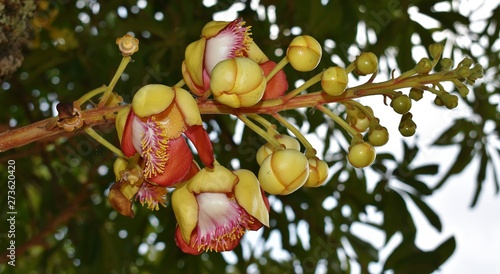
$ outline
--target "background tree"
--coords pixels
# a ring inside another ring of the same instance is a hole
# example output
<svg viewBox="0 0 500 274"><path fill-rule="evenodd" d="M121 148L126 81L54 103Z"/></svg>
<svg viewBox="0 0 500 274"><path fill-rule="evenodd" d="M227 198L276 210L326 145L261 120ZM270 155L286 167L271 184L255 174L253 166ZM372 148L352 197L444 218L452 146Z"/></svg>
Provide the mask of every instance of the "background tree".
<svg viewBox="0 0 500 274"><path fill-rule="evenodd" d="M441 127L442 132L433 144L437 146L456 146L459 151L456 159L434 186L428 183L438 172L440 164L432 163L416 166L413 162L420 152L416 136L402 141L402 156L395 152L379 154L374 164L364 172L349 165L347 161L348 134L336 124L327 122L319 111L288 110L282 115L325 146L319 155L331 165L329 182L318 189L304 189L287 196L271 196L270 228L244 242L228 255L205 253L199 256L184 255L173 241L175 219L170 206L154 212L138 207L134 220L121 216L112 209L106 198L110 184L115 181L111 168L115 159L112 153L84 134L71 133L47 139L0 153L1 178L8 178L7 165L9 159L16 160L16 272L97 272L154 273L167 270L171 273L241 273L259 270L264 273L305 272L349 272L353 263L367 273L370 262L377 262L396 273L431 272L444 263L455 250L455 239L451 237L427 252L415 245L416 229L413 217L408 210L408 203L414 203L439 232L442 227L440 218L424 200L444 184L453 180L470 165L478 166L471 206L477 203L484 182L493 182L498 193L499 120L498 107L499 68L498 47L500 9L496 6L486 18L472 19L458 11L457 1L405 1L391 0L361 3L354 1L152 1L140 0L115 3L91 1L40 1L36 4L32 1L8 1L3 4L3 30L6 34L14 26L31 34L22 65L13 75L7 71L2 77L0 126L5 130L30 124L55 115L58 102L72 102L88 91L109 83L121 58L116 49L115 39L130 31L140 38L140 49L114 88L128 103L139 88L149 83L176 84L182 77L180 68L186 46L197 39L204 24L225 12L234 11L234 18L241 17L252 27L253 38L270 58L276 61L282 58L288 44L298 34L312 34L323 46L323 58L317 71L333 65L346 66L362 51L370 51L379 56L381 75L399 74L414 67L421 56L413 56L413 51L439 41L445 43L445 53L457 62L467 55L485 66L485 81L477 85L459 104L467 106L471 114ZM227 115L204 115L205 126L211 136L218 161L225 165L238 165L254 171L259 170L254 154L265 141ZM402 241L385 261L381 261L379 250L366 236L353 233L353 225L367 226L384 234L384 246L395 234L402 235ZM288 67L284 69L291 85L313 76L315 72L299 73ZM113 124L106 124L94 129L114 143L118 142ZM287 255L279 259L271 256L269 243L280 243ZM414 18L420 13L437 25L429 30ZM2 191L0 197L1 217L6 215L7 193ZM376 223L366 216L374 210L384 217ZM0 271L9 270L5 252L0 258ZM381 97L368 97L364 102L383 105ZM12 47L13 39L3 39L1 47ZM345 110L339 107L336 111L342 114ZM2 50L2 60L8 60Z"/></svg>

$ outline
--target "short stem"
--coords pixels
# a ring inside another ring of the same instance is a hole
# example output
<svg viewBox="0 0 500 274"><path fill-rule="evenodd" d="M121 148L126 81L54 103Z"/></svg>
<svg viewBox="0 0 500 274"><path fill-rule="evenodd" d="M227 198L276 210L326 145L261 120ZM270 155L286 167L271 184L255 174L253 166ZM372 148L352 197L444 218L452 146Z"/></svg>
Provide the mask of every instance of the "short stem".
<svg viewBox="0 0 500 274"><path fill-rule="evenodd" d="M249 113L247 116L256 121L266 128L268 132L269 132L274 135L276 135L280 133L276 130L276 126L261 116L257 114L253 113Z"/></svg>
<svg viewBox="0 0 500 274"><path fill-rule="evenodd" d="M314 149L312 145L310 143L305 137L295 126L291 124L283 117L279 114L277 113L273 113L272 116L279 122L294 134L305 147L307 151L309 149Z"/></svg>
<svg viewBox="0 0 500 274"><path fill-rule="evenodd" d="M266 83L267 81L268 83L271 78L288 64L288 60L286 56L271 70L271 71L266 77Z"/></svg>
<svg viewBox="0 0 500 274"><path fill-rule="evenodd" d="M109 142L100 135L90 127L86 127L84 130L86 133L100 143L111 151L118 155L120 157L127 158L122 152L122 151Z"/></svg>
<svg viewBox="0 0 500 274"><path fill-rule="evenodd" d="M310 87L320 81L321 81L323 73L322 71L321 73L319 73L308 80L300 86L286 95L285 95L283 99L284 101L285 102L299 94L306 89Z"/></svg>
<svg viewBox="0 0 500 274"><path fill-rule="evenodd" d="M416 73L415 69L411 69L411 70L405 72L396 78L399 79L404 79L408 77L410 77L416 74L417 72Z"/></svg>
<svg viewBox="0 0 500 274"><path fill-rule="evenodd" d="M329 109L323 105L319 105L318 104L317 109L321 111L333 120L343 128L348 131L349 134L353 137L359 135L359 132L351 126L343 119L337 115L335 114Z"/></svg>
<svg viewBox="0 0 500 274"><path fill-rule="evenodd" d="M122 59L120 64L111 81L101 100L98 105L98 107L103 107L107 101L118 80L128 64L131 60L131 56L124 56Z"/></svg>
<svg viewBox="0 0 500 274"><path fill-rule="evenodd" d="M74 102L74 106L80 106L84 103L89 100L93 97L97 95L106 91L107 87L103 85L104 86L102 86L91 91L85 94L80 98Z"/></svg>
<svg viewBox="0 0 500 274"><path fill-rule="evenodd" d="M278 148L282 145L277 141L275 137L270 135L269 133L265 131L254 123L243 114L240 113L236 115L244 124L252 130L274 146Z"/></svg>
<svg viewBox="0 0 500 274"><path fill-rule="evenodd" d="M355 61L351 63L350 63L346 69L345 70L346 74L348 74L352 72L356 67L356 61Z"/></svg>
<svg viewBox="0 0 500 274"><path fill-rule="evenodd" d="M184 86L185 84L184 80L182 78L179 82L174 85L174 87L179 87L180 88Z"/></svg>

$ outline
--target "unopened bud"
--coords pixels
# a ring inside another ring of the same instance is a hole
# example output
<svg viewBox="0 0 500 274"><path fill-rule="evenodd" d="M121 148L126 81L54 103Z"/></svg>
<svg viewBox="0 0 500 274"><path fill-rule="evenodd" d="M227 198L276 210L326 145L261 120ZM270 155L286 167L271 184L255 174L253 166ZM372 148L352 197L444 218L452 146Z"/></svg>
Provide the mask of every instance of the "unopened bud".
<svg viewBox="0 0 500 274"><path fill-rule="evenodd" d="M441 55L444 49L444 47L442 44L438 43L434 43L434 44L429 45L429 50L430 56L434 59L440 58Z"/></svg>
<svg viewBox="0 0 500 274"><path fill-rule="evenodd" d="M425 74L429 73L432 69L432 63L430 59L428 58L422 58L419 62L415 67L415 71L419 74Z"/></svg>
<svg viewBox="0 0 500 274"><path fill-rule="evenodd" d="M416 88L411 88L410 92L409 93L409 97L415 101L418 101L422 99L424 91L422 89Z"/></svg>

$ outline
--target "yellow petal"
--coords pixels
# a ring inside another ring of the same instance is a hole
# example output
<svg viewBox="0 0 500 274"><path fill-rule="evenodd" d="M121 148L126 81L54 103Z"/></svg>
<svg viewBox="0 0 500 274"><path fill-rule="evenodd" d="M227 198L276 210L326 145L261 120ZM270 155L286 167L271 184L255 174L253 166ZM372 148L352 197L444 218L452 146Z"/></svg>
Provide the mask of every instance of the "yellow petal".
<svg viewBox="0 0 500 274"><path fill-rule="evenodd" d="M119 140L120 144L121 143L123 132L125 125L126 121L130 111L130 107L125 107L119 111L116 117L115 124Z"/></svg>
<svg viewBox="0 0 500 274"><path fill-rule="evenodd" d="M186 73L188 73L191 81L187 80L184 72L183 77L187 83L192 81L195 85L199 86L203 86L203 73L202 75L203 68L205 49L206 41L205 37L198 40L188 45L185 51L185 61Z"/></svg>
<svg viewBox="0 0 500 274"><path fill-rule="evenodd" d="M190 126L195 125L201 125L202 121L196 100L193 97L189 92L184 89L175 87L174 89L176 94L175 97L175 101L184 118L185 122Z"/></svg>
<svg viewBox="0 0 500 274"><path fill-rule="evenodd" d="M232 22L218 21L210 21L212 22L208 22L203 28L201 32L201 36L207 39L208 39L215 36L225 27Z"/></svg>
<svg viewBox="0 0 500 274"><path fill-rule="evenodd" d="M255 61L256 63L261 64L265 62L269 61L269 59L262 51L258 46L258 45L251 41L248 46L249 46L249 49L247 53L248 57Z"/></svg>
<svg viewBox="0 0 500 274"><path fill-rule="evenodd" d="M180 228L181 233L183 238L186 243L190 242L191 235L193 230L196 226L198 222L198 206L196 198L193 193L191 193L187 188L185 183L183 186L176 188L172 195L171 200L173 211Z"/></svg>
<svg viewBox="0 0 500 274"><path fill-rule="evenodd" d="M172 88L168 86L159 84L152 84L141 87L134 96L132 103L132 108L137 116L142 118L161 113L163 111L171 104L175 96L175 94Z"/></svg>
<svg viewBox="0 0 500 274"><path fill-rule="evenodd" d="M269 226L269 212L263 200L259 182L257 178L254 173L248 170L241 169L233 172L239 177L239 181L236 185L234 190L236 199L239 205L243 207L248 213L259 220L264 226Z"/></svg>
<svg viewBox="0 0 500 274"><path fill-rule="evenodd" d="M232 172L223 166L219 164L214 164L214 168L212 169L206 167L200 170L197 174L192 177L188 183L188 187L189 191L193 192L198 194L203 192L224 193L228 193L232 191L234 186L237 181L237 176Z"/></svg>

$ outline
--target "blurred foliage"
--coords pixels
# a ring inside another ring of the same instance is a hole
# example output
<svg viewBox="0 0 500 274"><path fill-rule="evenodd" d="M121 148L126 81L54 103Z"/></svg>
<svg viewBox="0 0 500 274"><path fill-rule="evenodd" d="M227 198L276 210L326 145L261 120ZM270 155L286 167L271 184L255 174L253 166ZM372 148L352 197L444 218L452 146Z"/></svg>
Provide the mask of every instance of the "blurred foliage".
<svg viewBox="0 0 500 274"><path fill-rule="evenodd" d="M203 25L223 12L234 11L231 19L242 17L252 28L253 38L270 58L279 61L294 35L301 33L312 35L324 45L324 56L318 71L334 64L344 66L362 51L371 51L381 58L381 73L411 69L416 64L411 49L437 42L446 42L447 52L457 61L466 54L485 66L485 81L479 85L460 103L468 106L469 114L445 126L433 144L458 148L458 154L449 169L439 174L442 163L413 164L420 151L417 142L402 142L403 155L383 153L369 169L371 175L351 167L346 160L349 135L334 124L326 121L318 111L287 111L284 115L304 131L315 135L325 146L321 155L331 166L331 180L320 189L302 189L288 196L272 197L271 226L251 235L227 256L215 253L192 256L181 253L174 243L175 218L170 207L153 212L137 207L135 219L119 216L106 201L107 189L114 180L112 172L113 154L87 136L79 134L44 140L0 154L0 178L7 178L7 160L16 160L16 268L6 267L6 253L1 256L0 272L37 273L290 273L349 273L355 266L367 274L376 262L380 269L391 269L396 273L430 273L444 263L455 250L455 239L451 237L431 250L421 250L415 243L417 229L408 205L414 204L438 232L442 229L440 218L426 202L426 198L470 166L477 166L476 190L472 197L472 205L477 204L484 182L493 182L499 191L499 147L498 138L500 116L498 111L500 10L498 6L486 17L471 19L472 10L458 11L457 1L402 0L362 1L318 0L204 1L208 6L199 1L93 1L39 1L32 23L34 31L22 67L2 82L0 92L0 130L22 126L53 116L57 102L72 102L85 93L110 81L121 58L114 40L130 31L140 39L140 49L115 88L128 103L141 86L151 83L175 84L182 78L180 68L186 46L198 38ZM213 139L217 160L228 166L237 158L241 167L257 171L255 152L264 141L245 128L241 138L235 137L237 121L229 116L206 115L204 119ZM300 79L307 79L315 73L298 73L287 67L285 71L291 85ZM393 237L399 237L400 242L387 258L380 257L380 252ZM117 140L112 125L95 129L116 144ZM2 189L0 196L0 219L5 220L7 193ZM416 12L424 15L437 26L427 30L415 16ZM5 252L8 239L3 228L0 237L1 254ZM369 235L360 235L357 226L374 232ZM282 256L274 256L276 246L282 245ZM380 245L371 235L380 235L383 241ZM338 113L344 112L341 107L333 106Z"/></svg>

